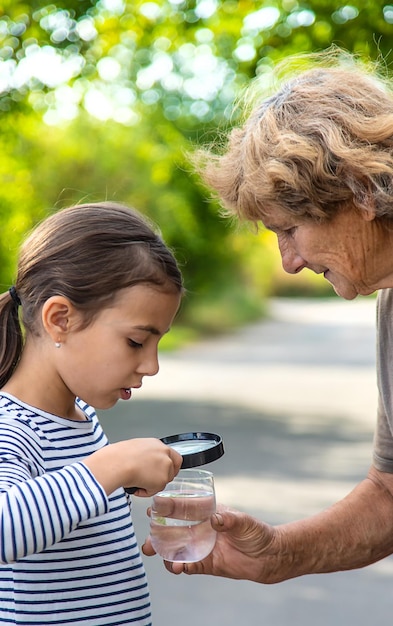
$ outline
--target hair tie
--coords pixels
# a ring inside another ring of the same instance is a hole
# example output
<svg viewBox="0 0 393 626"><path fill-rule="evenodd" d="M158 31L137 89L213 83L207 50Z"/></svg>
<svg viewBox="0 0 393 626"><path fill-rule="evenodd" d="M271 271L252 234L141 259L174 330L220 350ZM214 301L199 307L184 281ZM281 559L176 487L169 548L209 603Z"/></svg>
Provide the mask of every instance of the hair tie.
<svg viewBox="0 0 393 626"><path fill-rule="evenodd" d="M18 307L21 305L21 301L14 285L9 290L10 295L16 307Z"/></svg>

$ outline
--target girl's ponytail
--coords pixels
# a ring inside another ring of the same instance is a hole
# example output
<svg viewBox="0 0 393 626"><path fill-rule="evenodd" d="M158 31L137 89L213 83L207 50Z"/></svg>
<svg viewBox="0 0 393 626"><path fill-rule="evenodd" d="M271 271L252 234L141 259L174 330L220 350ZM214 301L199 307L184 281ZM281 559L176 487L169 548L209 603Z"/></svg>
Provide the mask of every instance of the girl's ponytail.
<svg viewBox="0 0 393 626"><path fill-rule="evenodd" d="M23 337L22 330L19 319L18 309L20 301L14 286L8 291L0 295L0 388L2 388L11 376L20 358L23 345Z"/></svg>

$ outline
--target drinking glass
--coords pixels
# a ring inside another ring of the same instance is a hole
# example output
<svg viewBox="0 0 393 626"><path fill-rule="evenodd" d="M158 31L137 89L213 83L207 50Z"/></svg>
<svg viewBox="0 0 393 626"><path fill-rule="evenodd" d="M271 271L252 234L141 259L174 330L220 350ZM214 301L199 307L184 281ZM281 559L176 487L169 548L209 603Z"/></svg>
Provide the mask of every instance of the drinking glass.
<svg viewBox="0 0 393 626"><path fill-rule="evenodd" d="M180 471L173 481L167 484L164 490L156 494L152 500L150 526L150 533L152 545L156 552L167 561L192 562L198 561L206 557L213 549L216 539L216 532L211 526L210 517L216 508L213 474L208 471L196 469L186 469Z"/></svg>

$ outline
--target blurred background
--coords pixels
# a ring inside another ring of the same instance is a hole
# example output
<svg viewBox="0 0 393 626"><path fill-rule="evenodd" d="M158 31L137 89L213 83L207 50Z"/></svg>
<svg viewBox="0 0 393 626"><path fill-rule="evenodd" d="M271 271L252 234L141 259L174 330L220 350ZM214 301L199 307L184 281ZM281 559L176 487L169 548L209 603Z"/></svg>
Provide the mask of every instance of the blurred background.
<svg viewBox="0 0 393 626"><path fill-rule="evenodd" d="M221 217L217 204L209 198L209 192L201 186L190 165L190 156L198 146L219 142L232 125L238 123L241 110L233 105L251 81L257 80L262 87L269 84L273 63L290 54L324 49L334 43L367 59L384 58L389 69L393 28L393 6L379 0L357 0L349 4L335 0L237 0L2 0L0 7L0 282L6 289L13 281L16 251L22 237L37 221L52 211L79 201L115 200L131 204L157 222L167 242L174 249L183 270L188 291L176 329L165 341L170 344L210 332L217 333L261 316L267 298L272 295L331 295L330 287L319 278L305 273L289 279L282 274L273 235L262 230L258 235Z"/></svg>

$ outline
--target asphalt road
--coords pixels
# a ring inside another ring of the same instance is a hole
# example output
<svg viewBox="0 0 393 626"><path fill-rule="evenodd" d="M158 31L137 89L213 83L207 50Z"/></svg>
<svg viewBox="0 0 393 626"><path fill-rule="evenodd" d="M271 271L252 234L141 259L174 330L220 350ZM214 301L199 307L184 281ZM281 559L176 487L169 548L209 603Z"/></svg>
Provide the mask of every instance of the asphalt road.
<svg viewBox="0 0 393 626"><path fill-rule="evenodd" d="M272 524L298 519L325 508L347 493L366 473L370 463L376 408L374 301L364 298L349 302L333 299L327 302L286 300L272 301L270 318L218 339L212 339L161 357L161 370L157 377L145 381L143 388L130 402L120 402L115 409L100 416L104 429L112 440L143 436L161 436L194 430L204 430L222 434L225 446L225 456L207 467L214 472L218 500L247 511ZM393 576L393 561L391 557L362 570L333 574L308 576L272 586L200 576L174 576L167 573L158 557L145 559L152 595L155 626L195 626L215 624L229 626L306 626L391 624ZM146 501L134 497L134 519L140 543L148 533L148 520L145 515Z"/></svg>

